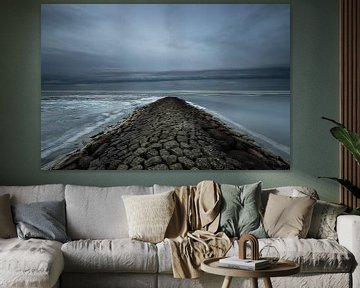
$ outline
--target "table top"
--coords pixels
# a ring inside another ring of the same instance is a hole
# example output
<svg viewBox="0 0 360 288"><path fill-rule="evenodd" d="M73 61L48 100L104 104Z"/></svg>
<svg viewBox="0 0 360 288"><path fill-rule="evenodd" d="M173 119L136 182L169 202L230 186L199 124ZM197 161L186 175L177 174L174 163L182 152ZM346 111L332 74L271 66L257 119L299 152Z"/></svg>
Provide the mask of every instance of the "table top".
<svg viewBox="0 0 360 288"><path fill-rule="evenodd" d="M214 258L204 260L201 265L201 270L202 270L208 273L225 276L251 278L273 277L286 276L296 274L300 272L300 266L293 261L285 260L279 260L275 265L274 263L271 267L259 270L249 270L234 268L225 267L219 266L218 260L224 257Z"/></svg>

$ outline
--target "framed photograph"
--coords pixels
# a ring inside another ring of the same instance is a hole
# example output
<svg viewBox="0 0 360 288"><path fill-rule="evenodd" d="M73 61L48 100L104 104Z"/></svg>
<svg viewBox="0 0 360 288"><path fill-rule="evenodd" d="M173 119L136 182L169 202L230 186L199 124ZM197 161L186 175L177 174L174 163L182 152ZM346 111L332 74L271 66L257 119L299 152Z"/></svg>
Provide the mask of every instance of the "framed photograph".
<svg viewBox="0 0 360 288"><path fill-rule="evenodd" d="M290 107L291 101L290 78L290 4L41 4L41 167L45 170L76 170L81 169L98 170L290 170Z"/></svg>

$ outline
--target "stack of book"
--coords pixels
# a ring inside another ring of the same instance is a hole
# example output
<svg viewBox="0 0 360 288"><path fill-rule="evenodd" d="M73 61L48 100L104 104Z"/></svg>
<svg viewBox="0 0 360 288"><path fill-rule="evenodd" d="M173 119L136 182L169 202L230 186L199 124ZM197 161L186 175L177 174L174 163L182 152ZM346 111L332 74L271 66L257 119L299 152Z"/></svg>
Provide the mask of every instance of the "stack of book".
<svg viewBox="0 0 360 288"><path fill-rule="evenodd" d="M250 270L258 270L267 268L271 266L271 262L269 260L265 259L256 260L246 259L241 259L237 256L227 258L223 258L219 260L219 266L231 268L243 269Z"/></svg>

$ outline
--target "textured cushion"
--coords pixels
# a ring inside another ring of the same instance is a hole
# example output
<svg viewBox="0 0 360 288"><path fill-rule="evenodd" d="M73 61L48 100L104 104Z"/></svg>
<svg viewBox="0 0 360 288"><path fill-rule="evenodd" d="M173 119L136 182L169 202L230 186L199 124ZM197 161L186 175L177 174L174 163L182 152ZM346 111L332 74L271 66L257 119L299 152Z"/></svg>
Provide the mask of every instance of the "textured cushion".
<svg viewBox="0 0 360 288"><path fill-rule="evenodd" d="M220 220L219 231L225 232L230 237L239 237L244 234L250 233L259 238L267 237L262 224L259 210L260 204L261 182L258 183L240 186L223 184L221 185L222 197L222 208L220 214Z"/></svg>
<svg viewBox="0 0 360 288"><path fill-rule="evenodd" d="M16 225L18 236L23 239L37 238L65 242L70 240L65 231L65 201L50 201L48 202L37 202L26 204L15 204L13 207L14 220Z"/></svg>
<svg viewBox="0 0 360 288"><path fill-rule="evenodd" d="M128 239L107 239L103 240L81 240L68 242L63 245L61 249L63 253L65 261L65 272L120 272L143 273L155 273L158 267L157 262L157 255L156 247L154 244Z"/></svg>
<svg viewBox="0 0 360 288"><path fill-rule="evenodd" d="M173 196L173 191L152 195L124 195L123 197L129 228L129 238L156 243L163 240L168 225L174 211L175 203Z"/></svg>
<svg viewBox="0 0 360 288"><path fill-rule="evenodd" d="M66 208L68 235L73 239L103 239L128 238L128 228L125 210L122 199L122 195L132 194L136 195L153 193L153 187L131 186L105 187L104 188L88 186L67 185L65 189Z"/></svg>
<svg viewBox="0 0 360 288"><path fill-rule="evenodd" d="M310 228L307 237L319 239L326 239L326 238L330 239L337 240L336 223L337 217L345 212L347 206L330 203L324 201L318 200L314 207Z"/></svg>
<svg viewBox="0 0 360 288"><path fill-rule="evenodd" d="M305 238L309 230L312 213L316 200L308 196L304 197L293 197L274 195L276 194L270 194L266 208L263 222L266 232L269 237L281 237L285 238L292 237L296 237Z"/></svg>
<svg viewBox="0 0 360 288"><path fill-rule="evenodd" d="M0 196L0 238L9 238L16 237L16 231L11 212L10 196L7 194Z"/></svg>
<svg viewBox="0 0 360 288"><path fill-rule="evenodd" d="M61 252L61 243L54 241L36 239L24 240L16 238L10 239L0 239L0 287L12 287L20 288L27 287L31 288L46 287L53 287L57 281L63 269L64 265L63 256Z"/></svg>

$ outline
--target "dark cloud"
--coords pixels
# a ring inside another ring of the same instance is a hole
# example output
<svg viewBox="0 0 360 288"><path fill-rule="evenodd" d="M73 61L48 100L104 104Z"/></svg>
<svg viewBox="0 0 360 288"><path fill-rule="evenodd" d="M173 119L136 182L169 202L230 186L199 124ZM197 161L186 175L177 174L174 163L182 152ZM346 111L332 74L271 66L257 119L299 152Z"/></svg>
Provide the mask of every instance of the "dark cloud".
<svg viewBox="0 0 360 288"><path fill-rule="evenodd" d="M77 79L92 78L96 75L104 75L109 71L123 72L140 71L227 69L236 69L256 67L289 66L290 56L290 9L288 4L186 4L42 4L42 72L43 80L54 81L61 79Z"/></svg>

